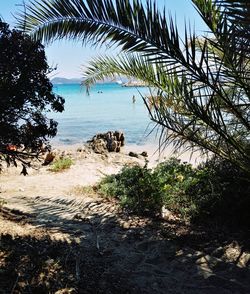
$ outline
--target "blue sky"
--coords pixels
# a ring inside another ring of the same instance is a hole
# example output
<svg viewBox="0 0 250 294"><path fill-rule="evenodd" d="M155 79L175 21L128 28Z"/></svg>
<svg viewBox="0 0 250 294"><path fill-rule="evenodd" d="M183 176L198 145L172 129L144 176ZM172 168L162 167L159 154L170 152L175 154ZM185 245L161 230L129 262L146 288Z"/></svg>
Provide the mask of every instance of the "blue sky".
<svg viewBox="0 0 250 294"><path fill-rule="evenodd" d="M54 74L57 76L68 77L81 77L81 71L91 58L101 54L107 53L106 48L98 49L93 48L89 45L83 47L80 43L66 41L58 41L46 47L46 53L48 61L51 66L57 65L57 70ZM157 4L161 9L164 5L167 11L176 17L177 23L180 31L184 31L184 23L186 19L188 21L195 26L197 32L200 34L205 30L205 27L193 6L190 0L157 0ZM23 0L0 0L0 16L13 27L15 23L14 16L22 7ZM115 50L109 49L110 54L114 53ZM27 4L29 0L24 0Z"/></svg>

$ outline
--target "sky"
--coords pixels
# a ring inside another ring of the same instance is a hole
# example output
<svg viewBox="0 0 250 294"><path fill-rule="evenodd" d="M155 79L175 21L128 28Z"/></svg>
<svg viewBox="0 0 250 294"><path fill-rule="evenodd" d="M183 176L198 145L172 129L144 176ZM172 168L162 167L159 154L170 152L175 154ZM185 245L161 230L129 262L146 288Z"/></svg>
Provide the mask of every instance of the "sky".
<svg viewBox="0 0 250 294"><path fill-rule="evenodd" d="M103 55L107 53L113 55L118 54L114 49L100 48L94 48L90 45L82 46L81 42L74 42L62 40L61 41L57 41L50 45L46 46L45 50L46 52L48 62L50 66L57 66L57 70L52 75L69 78L81 78L83 69L84 69L90 59L99 55ZM176 17L177 24L180 31L184 31L184 22L186 21L190 22L191 26L194 26L199 35L206 29L198 14L192 4L191 0L157 0L157 5L161 8L165 7L167 12ZM9 23L12 28L15 26L15 16L17 12L23 9L23 0L0 0L0 17L4 19L5 22ZM29 0L25 0L25 3L29 4Z"/></svg>

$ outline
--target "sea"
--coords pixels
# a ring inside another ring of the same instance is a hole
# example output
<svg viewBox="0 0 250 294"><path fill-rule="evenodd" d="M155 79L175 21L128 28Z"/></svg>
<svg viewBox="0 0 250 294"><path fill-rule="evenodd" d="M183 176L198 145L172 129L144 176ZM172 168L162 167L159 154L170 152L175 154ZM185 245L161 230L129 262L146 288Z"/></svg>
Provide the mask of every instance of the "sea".
<svg viewBox="0 0 250 294"><path fill-rule="evenodd" d="M49 115L58 122L58 131L57 136L53 138L52 143L58 145L71 145L80 143L84 143L92 138L96 134L116 130L124 132L125 136L126 144L138 145L153 144L157 142L156 136L150 133L155 126L150 119L148 112L142 98L143 95L149 95L149 89L145 87L122 87L120 84L114 83L95 84L90 90L88 95L85 87L79 84L58 84L54 85L54 92L65 98L65 110L61 113L52 113Z"/></svg>
<svg viewBox="0 0 250 294"><path fill-rule="evenodd" d="M49 117L55 119L58 123L58 134L50 141L53 147L69 147L83 144L92 139L96 134L111 131L122 131L125 136L125 146L122 152L127 152L131 151L138 152L147 151L149 160L154 160L156 163L172 156L176 156L184 161L190 162L195 165L202 161L200 153L180 152L178 154L173 152L173 146L171 145L164 148L159 148L159 128L151 121L146 107L143 101L142 96L150 95L150 90L146 87L122 87L120 84L114 83L95 84L90 90L89 96L85 88L79 84L60 84L54 85L54 92L65 98L65 108L64 112L60 113L51 112Z"/></svg>

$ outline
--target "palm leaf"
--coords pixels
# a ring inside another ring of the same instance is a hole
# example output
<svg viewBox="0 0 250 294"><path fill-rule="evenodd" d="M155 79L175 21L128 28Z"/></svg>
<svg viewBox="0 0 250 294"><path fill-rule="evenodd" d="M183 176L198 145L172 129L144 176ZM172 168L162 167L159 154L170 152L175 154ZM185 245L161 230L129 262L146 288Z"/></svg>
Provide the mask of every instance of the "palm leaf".
<svg viewBox="0 0 250 294"><path fill-rule="evenodd" d="M78 0L46 0L42 2L35 0L31 5L27 6L27 14L19 16L19 25L22 26L24 18L26 22L26 30L30 33L37 39L42 39L46 42L66 37L72 39L96 42L109 40L121 45L124 50L131 50L136 51L147 50L151 51L155 48L159 49L166 53L172 50L178 43L178 34L173 26L167 26L166 17L161 15L154 4L147 3L147 8L143 7L140 1L135 0L132 5L128 0L103 1L95 0L88 0L84 1Z"/></svg>

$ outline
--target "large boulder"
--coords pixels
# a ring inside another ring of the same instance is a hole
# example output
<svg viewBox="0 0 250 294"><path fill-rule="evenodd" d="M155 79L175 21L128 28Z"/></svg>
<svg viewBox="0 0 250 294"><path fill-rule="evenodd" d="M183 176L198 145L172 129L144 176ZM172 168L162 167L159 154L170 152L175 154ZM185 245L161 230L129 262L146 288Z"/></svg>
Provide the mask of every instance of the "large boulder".
<svg viewBox="0 0 250 294"><path fill-rule="evenodd" d="M96 135L89 141L88 141L94 152L97 153L101 154L109 152L120 152L122 146L124 146L125 142L125 138L123 133L118 131L112 132L114 131L110 131L106 133L100 133Z"/></svg>

